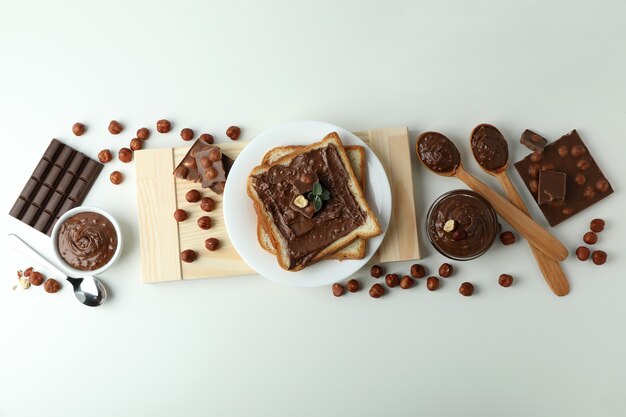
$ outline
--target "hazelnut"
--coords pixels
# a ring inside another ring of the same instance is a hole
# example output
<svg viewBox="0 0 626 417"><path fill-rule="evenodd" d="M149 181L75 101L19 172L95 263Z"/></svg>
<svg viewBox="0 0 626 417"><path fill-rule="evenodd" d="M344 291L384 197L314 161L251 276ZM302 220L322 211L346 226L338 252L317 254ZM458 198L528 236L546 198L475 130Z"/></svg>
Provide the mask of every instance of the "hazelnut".
<svg viewBox="0 0 626 417"><path fill-rule="evenodd" d="M227 136L232 140L237 140L239 137L241 133L241 129L239 127L235 126L230 126L226 131L226 136Z"/></svg>
<svg viewBox="0 0 626 417"><path fill-rule="evenodd" d="M309 202L306 197L302 195L298 195L294 200L294 205L295 205L300 208L302 208L306 207L309 203Z"/></svg>
<svg viewBox="0 0 626 417"><path fill-rule="evenodd" d="M389 288L393 288L397 286L399 284L399 280L397 274L387 274L385 278L385 281L387 285Z"/></svg>
<svg viewBox="0 0 626 417"><path fill-rule="evenodd" d="M200 204L200 208L204 211L206 212L210 212L214 210L216 206L216 201L209 197L203 197L201 200Z"/></svg>
<svg viewBox="0 0 626 417"><path fill-rule="evenodd" d="M587 186L583 191L583 197L587 198L585 199L590 199L594 198L596 194L594 190L591 186Z"/></svg>
<svg viewBox="0 0 626 417"><path fill-rule="evenodd" d="M107 163L111 161L113 157L111 151L108 149L102 149L98 154L98 158L101 163Z"/></svg>
<svg viewBox="0 0 626 417"><path fill-rule="evenodd" d="M183 160L182 165L187 168L192 169L197 169L197 163L195 157L188 157Z"/></svg>
<svg viewBox="0 0 626 417"><path fill-rule="evenodd" d="M354 293L360 290L360 283L358 280L354 279L350 279L347 283L347 290L352 293Z"/></svg>
<svg viewBox="0 0 626 417"><path fill-rule="evenodd" d="M506 231L500 234L500 240L503 245L507 246L512 244L515 243L516 239L515 235L510 231Z"/></svg>
<svg viewBox="0 0 626 417"><path fill-rule="evenodd" d="M454 269L453 266L447 263L443 263L439 268L438 272L441 277L446 278L450 277L452 274Z"/></svg>
<svg viewBox="0 0 626 417"><path fill-rule="evenodd" d="M574 145L571 149L571 156L576 158L581 156L585 154L586 152L586 148L582 145Z"/></svg>
<svg viewBox="0 0 626 417"><path fill-rule="evenodd" d="M607 258L607 253L601 250L597 250L592 253L592 260L594 264L598 265L602 265L606 262ZM32 278L31 281L32 283Z"/></svg>
<svg viewBox="0 0 626 417"><path fill-rule="evenodd" d="M30 288L31 284L29 278L25 276L19 276L18 274L18 280L19 284L22 289L26 289Z"/></svg>
<svg viewBox="0 0 626 417"><path fill-rule="evenodd" d="M562 213L567 216L571 215L573 213L573 209L569 207L565 207L564 209L563 207Z"/></svg>
<svg viewBox="0 0 626 417"><path fill-rule="evenodd" d="M119 171L112 171L110 175L110 180L114 185L118 185L122 183L123 181L123 174Z"/></svg>
<svg viewBox="0 0 626 417"><path fill-rule="evenodd" d="M209 238L205 240L205 248L210 251L214 251L218 249L219 247L219 240L215 238Z"/></svg>
<svg viewBox="0 0 626 417"><path fill-rule="evenodd" d="M373 278L377 278L381 277L384 272L382 267L378 265L373 265L371 268L370 273Z"/></svg>
<svg viewBox="0 0 626 417"><path fill-rule="evenodd" d="M474 292L474 285L468 282L463 282L459 288L459 293L464 296L471 296Z"/></svg>
<svg viewBox="0 0 626 417"><path fill-rule="evenodd" d="M551 171L555 169L555 165L551 163L544 163L541 168L542 171Z"/></svg>
<svg viewBox="0 0 626 417"><path fill-rule="evenodd" d="M137 138L133 138L131 141L129 146L132 151L134 151L141 150L143 147L143 142L141 139Z"/></svg>
<svg viewBox="0 0 626 417"><path fill-rule="evenodd" d="M385 290L383 286L377 283L372 286L369 291L369 295L373 298L379 298L385 294Z"/></svg>
<svg viewBox="0 0 626 417"><path fill-rule="evenodd" d="M216 147L216 148L211 149L208 154L208 157L210 161L215 162L220 161L222 158L222 153L220 149Z"/></svg>
<svg viewBox="0 0 626 417"><path fill-rule="evenodd" d="M528 173L531 177L536 178L538 177L539 172L541 169L541 165L537 164L539 163L534 163L529 166Z"/></svg>
<svg viewBox="0 0 626 417"><path fill-rule="evenodd" d="M541 161L543 155L541 151L535 151L531 154L530 159L531 161L536 163Z"/></svg>
<svg viewBox="0 0 626 417"><path fill-rule="evenodd" d="M564 157L568 155L569 154L569 150L567 146L563 145L560 145L557 151L559 156Z"/></svg>
<svg viewBox="0 0 626 417"><path fill-rule="evenodd" d="M29 277L33 270L33 267L30 267L26 268L23 272L23 276L25 277Z"/></svg>
<svg viewBox="0 0 626 417"><path fill-rule="evenodd" d="M412 264L410 268L410 273L412 277L417 278L423 278L426 274L425 267L419 264Z"/></svg>
<svg viewBox="0 0 626 417"><path fill-rule="evenodd" d="M592 231L588 231L590 232L585 233L583 237L583 241L587 244L592 245L598 242L598 238L597 234Z"/></svg>
<svg viewBox="0 0 626 417"><path fill-rule="evenodd" d="M605 226L605 222L603 219L598 218L594 219L590 222L590 227L591 231L598 233L602 232L603 231ZM26 270L25 273L26 275Z"/></svg>
<svg viewBox="0 0 626 417"><path fill-rule="evenodd" d="M583 246L579 246L576 250L576 254L577 258L581 261L585 261L589 258L590 254L590 250L588 248Z"/></svg>
<svg viewBox="0 0 626 417"><path fill-rule="evenodd" d="M81 123L77 122L72 127L72 131L75 136L80 136L84 134L85 130L85 125Z"/></svg>
<svg viewBox="0 0 626 417"><path fill-rule="evenodd" d="M538 180L536 179L531 179L529 182L529 187L531 192L533 193L537 193L538 189Z"/></svg>
<svg viewBox="0 0 626 417"><path fill-rule="evenodd" d="M307 184L313 184L315 181L315 176L311 173L304 173L299 178L302 183Z"/></svg>
<svg viewBox="0 0 626 417"><path fill-rule="evenodd" d="M189 169L183 166L180 166L176 168L174 172L174 176L178 179L186 179L187 176L189 172Z"/></svg>
<svg viewBox="0 0 626 417"><path fill-rule="evenodd" d="M50 278L45 282L44 286L44 290L49 293L54 293L58 292L61 288L61 284L56 280L52 278Z"/></svg>
<svg viewBox="0 0 626 417"><path fill-rule="evenodd" d="M35 286L39 286L44 282L45 278L45 276L41 273L37 271L32 271L30 274L29 279L30 283Z"/></svg>
<svg viewBox="0 0 626 417"><path fill-rule="evenodd" d="M209 144L213 144L214 143L214 139L213 136L207 133L204 133L199 136L199 139Z"/></svg>
<svg viewBox="0 0 626 417"><path fill-rule="evenodd" d="M584 159L581 159L577 162L576 167L579 169L584 171L585 170L589 168L591 164L590 163L590 162Z"/></svg>
<svg viewBox="0 0 626 417"><path fill-rule="evenodd" d="M207 168L212 167L213 163L207 156L204 156L200 158L200 165L205 169L209 169Z"/></svg>
<svg viewBox="0 0 626 417"><path fill-rule="evenodd" d="M339 297L343 295L345 292L344 286L338 283L334 283L332 286L332 292L335 297Z"/></svg>
<svg viewBox="0 0 626 417"><path fill-rule="evenodd" d="M156 124L156 128L159 133L168 133L171 129L171 124L168 120L164 119L160 119L162 120L158 120Z"/></svg>
<svg viewBox="0 0 626 417"><path fill-rule="evenodd" d="M181 222L187 219L188 216L186 211L182 209L176 209L174 213L174 218L177 222Z"/></svg>
<svg viewBox="0 0 626 417"><path fill-rule="evenodd" d="M208 216L203 216L198 219L197 223L200 229L207 230L211 228L212 224L211 218Z"/></svg>
<svg viewBox="0 0 626 417"><path fill-rule="evenodd" d="M189 141L193 139L194 135L194 131L192 129L188 128L183 128L180 133L181 138L185 141Z"/></svg>
<svg viewBox="0 0 626 417"><path fill-rule="evenodd" d="M511 275L507 274L501 274L499 277L498 281L500 286L505 287L509 287L511 286L513 282L513 278Z"/></svg>
<svg viewBox="0 0 626 417"><path fill-rule="evenodd" d="M145 140L149 139L150 134L150 130L147 128L143 127L143 128L138 129L136 134L137 138L138 138L145 141Z"/></svg>
<svg viewBox="0 0 626 417"><path fill-rule="evenodd" d="M575 175L574 182L578 185L582 185L586 182L586 178L584 174L580 173L578 173Z"/></svg>
<svg viewBox="0 0 626 417"><path fill-rule="evenodd" d="M439 280L437 277L431 276L432 277L428 277L427 280L426 285L427 283L427 289L430 291L434 291L438 289L439 287Z"/></svg>
<svg viewBox="0 0 626 417"><path fill-rule="evenodd" d="M122 132L123 131L123 127L118 121L114 120L112 120L109 125L108 128L109 132L114 135L116 135Z"/></svg>
<svg viewBox="0 0 626 417"><path fill-rule="evenodd" d="M403 289L407 289L411 288L414 284L414 279L407 275L405 275L401 278L400 283L400 287Z"/></svg>
<svg viewBox="0 0 626 417"><path fill-rule="evenodd" d="M444 223L443 230L446 232L452 232L456 229L457 225L455 221L456 220L450 219Z"/></svg>
<svg viewBox="0 0 626 417"><path fill-rule="evenodd" d="M467 237L467 233L464 228L459 228L455 230L452 235L453 240L458 241L463 240Z"/></svg>
<svg viewBox="0 0 626 417"><path fill-rule="evenodd" d="M188 249L185 250L180 253L180 257L181 261L188 263L195 261L197 257L197 253L194 250Z"/></svg>
<svg viewBox="0 0 626 417"><path fill-rule="evenodd" d="M201 195L199 191L195 189L192 189L187 192L185 196L187 202L194 203L199 201L201 197Z"/></svg>
<svg viewBox="0 0 626 417"><path fill-rule="evenodd" d="M133 156L133 155L132 151L128 148L121 148L118 152L118 158L121 162L126 163L130 162L132 160Z"/></svg>
<svg viewBox="0 0 626 417"><path fill-rule="evenodd" d="M596 190L602 193L605 193L609 191L609 184L607 180L603 179L596 181L595 186Z"/></svg>

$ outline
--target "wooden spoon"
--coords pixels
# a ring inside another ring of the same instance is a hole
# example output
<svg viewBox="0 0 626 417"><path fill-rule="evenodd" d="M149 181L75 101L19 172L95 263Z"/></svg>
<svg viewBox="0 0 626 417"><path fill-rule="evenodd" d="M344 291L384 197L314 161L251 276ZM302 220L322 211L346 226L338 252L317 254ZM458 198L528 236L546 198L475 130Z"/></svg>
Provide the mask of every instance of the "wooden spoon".
<svg viewBox="0 0 626 417"><path fill-rule="evenodd" d="M508 165L508 144L496 127L488 124L482 124L475 127L472 131L470 137L470 141L474 155L478 163L485 172L497 178L497 179L506 192L509 199L514 205L527 215L530 216L528 210L517 191L510 180L506 172ZM542 251L529 241L528 242L533 254L546 282L555 294L559 296L563 296L569 294L569 284L566 275L558 262L545 255ZM499 143L490 142L482 142L480 146L490 148L495 153L499 149L492 149L497 146L501 146L500 153L505 153L506 155L500 157L499 160L505 159L505 164L499 167L495 167L487 161L481 159L475 150L476 144L474 140L476 132L479 128L486 129L494 129L494 133Z"/></svg>
<svg viewBox="0 0 626 417"><path fill-rule="evenodd" d="M417 137L416 150L418 158L427 168L439 175L450 177L456 177L465 183L471 189L478 193L489 202L498 214L531 243L552 259L559 261L564 260L568 254L567 248L557 239L510 202L466 171L462 166L458 150L454 144L445 136L436 132L426 132ZM423 147L420 151L420 142L422 142Z"/></svg>

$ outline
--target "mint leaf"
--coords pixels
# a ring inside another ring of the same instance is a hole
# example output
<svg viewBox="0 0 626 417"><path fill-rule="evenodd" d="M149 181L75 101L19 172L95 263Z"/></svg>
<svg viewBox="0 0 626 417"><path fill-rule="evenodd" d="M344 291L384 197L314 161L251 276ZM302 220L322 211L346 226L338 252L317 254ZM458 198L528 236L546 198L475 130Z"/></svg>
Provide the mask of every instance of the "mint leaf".
<svg viewBox="0 0 626 417"><path fill-rule="evenodd" d="M323 189L322 193L321 194L321 198L323 201L327 201L330 197L330 193L327 189Z"/></svg>
<svg viewBox="0 0 626 417"><path fill-rule="evenodd" d="M313 200L314 207L316 212L320 210L322 206L322 201L319 196L315 196L315 197Z"/></svg>
<svg viewBox="0 0 626 417"><path fill-rule="evenodd" d="M313 184L312 193L317 196L321 195L323 190L321 184L318 182L317 182Z"/></svg>

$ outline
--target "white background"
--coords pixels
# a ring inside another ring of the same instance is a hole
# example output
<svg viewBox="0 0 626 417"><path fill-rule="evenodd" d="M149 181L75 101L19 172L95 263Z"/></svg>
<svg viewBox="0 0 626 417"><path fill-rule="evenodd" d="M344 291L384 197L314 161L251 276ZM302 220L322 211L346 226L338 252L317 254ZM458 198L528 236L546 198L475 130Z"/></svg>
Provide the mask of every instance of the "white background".
<svg viewBox="0 0 626 417"><path fill-rule="evenodd" d="M624 241L626 104L626 3L619 1L389 1L153 2L29 2L0 0L0 105L2 188L0 203L2 236L14 231L49 256L50 240L6 215L52 136L94 156L102 147L125 147L136 129L166 116L176 124L174 133L150 138L148 147L180 146L179 129L186 126L214 133L222 141L228 124L241 125L246 139L282 122L305 119L328 121L352 130L407 125L413 139L421 130L440 130L462 146L467 169L495 186L469 157L467 139L473 125L491 121L507 136L515 160L528 153L517 141L522 130L531 127L552 140L577 127L617 193L551 231L574 250L593 217L604 217L608 225L597 246L608 251L609 261L602 268L570 258L563 265L571 281L571 295L556 298L545 284L524 241L507 248L497 244L481 259L461 264L438 292L427 292L423 280L411 291L395 290L380 300L371 299L365 291L334 299L329 288L301 289L278 285L255 276L148 285L140 284L134 169L117 161L107 166L84 203L108 210L122 223L127 246L118 264L102 275L113 296L104 306L92 310L76 303L67 284L59 294L49 296L40 288L12 291L16 270L30 263L0 248L0 416L170 416L174 415L255 416L624 416L626 411L623 383L626 372ZM416 165L420 225L429 204L439 195L462 184L456 180L436 177ZM425 243L423 263L432 271L444 260ZM464 280L476 283L478 293L468 299L456 292ZM105 127L114 117L128 127L120 136L110 136ZM123 186L112 187L107 176L115 168L128 176ZM504 271L515 276L515 284L507 289L497 286L497 276ZM71 126L79 120L90 128L82 138L72 137ZM406 273L409 263L386 266L389 271ZM358 275L368 287L374 282L364 271ZM545 224L536 205L532 213ZM516 184L520 184L516 171L509 169Z"/></svg>

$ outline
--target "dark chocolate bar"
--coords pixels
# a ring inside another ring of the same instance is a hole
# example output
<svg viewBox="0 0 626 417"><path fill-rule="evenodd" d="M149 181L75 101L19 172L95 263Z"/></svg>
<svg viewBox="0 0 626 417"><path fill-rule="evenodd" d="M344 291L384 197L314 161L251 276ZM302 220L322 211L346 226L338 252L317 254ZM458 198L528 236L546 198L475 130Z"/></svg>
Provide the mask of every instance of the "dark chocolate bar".
<svg viewBox="0 0 626 417"><path fill-rule="evenodd" d="M546 170L541 170L539 173L538 188L538 204L542 205L559 200L564 200L566 195L566 174L562 172Z"/></svg>
<svg viewBox="0 0 626 417"><path fill-rule="evenodd" d="M103 165L57 140L53 139L49 145L13 206L9 214L41 232L50 235L54 225L61 215L72 208L79 206L82 202L102 169Z"/></svg>

